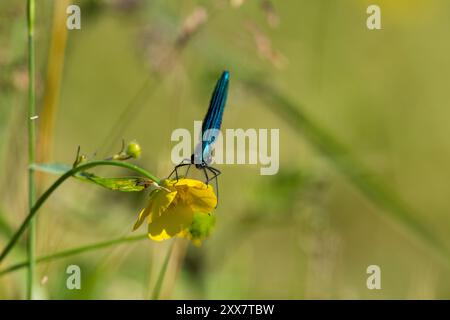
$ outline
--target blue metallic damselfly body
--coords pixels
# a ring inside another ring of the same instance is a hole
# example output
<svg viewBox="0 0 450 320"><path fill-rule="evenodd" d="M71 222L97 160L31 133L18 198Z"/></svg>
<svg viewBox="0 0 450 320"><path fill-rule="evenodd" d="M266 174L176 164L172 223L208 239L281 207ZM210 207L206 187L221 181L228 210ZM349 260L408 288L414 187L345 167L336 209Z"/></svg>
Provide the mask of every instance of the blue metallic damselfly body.
<svg viewBox="0 0 450 320"><path fill-rule="evenodd" d="M219 170L211 166L213 145L216 140L217 136L220 132L224 108L226 103L230 76L228 71L224 71L217 82L211 97L209 107L202 124L202 128L200 140L195 149L194 154L192 154L191 159L186 159L176 166L168 178L175 174L177 181L179 177L178 170L181 167L187 166L186 175L187 175L191 166L194 165L198 169L202 170L205 176L206 181L204 182L207 184L215 179L216 185L216 192L218 197L218 187L217 178L221 173Z"/></svg>

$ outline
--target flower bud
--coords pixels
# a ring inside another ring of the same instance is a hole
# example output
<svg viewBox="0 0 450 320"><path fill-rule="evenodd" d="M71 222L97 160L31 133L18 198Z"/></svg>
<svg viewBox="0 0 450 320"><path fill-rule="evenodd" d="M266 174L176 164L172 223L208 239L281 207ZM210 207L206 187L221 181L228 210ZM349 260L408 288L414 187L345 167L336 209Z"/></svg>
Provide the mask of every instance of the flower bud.
<svg viewBox="0 0 450 320"><path fill-rule="evenodd" d="M137 158L141 155L141 148L139 144L135 141L131 141L127 146L126 153L127 156L138 159Z"/></svg>

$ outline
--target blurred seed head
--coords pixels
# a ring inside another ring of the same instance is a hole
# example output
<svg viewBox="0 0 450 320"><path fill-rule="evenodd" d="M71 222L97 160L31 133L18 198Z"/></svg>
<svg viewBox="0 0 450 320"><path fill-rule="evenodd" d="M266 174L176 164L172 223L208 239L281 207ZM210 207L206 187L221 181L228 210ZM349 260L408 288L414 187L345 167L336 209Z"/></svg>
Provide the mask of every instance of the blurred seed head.
<svg viewBox="0 0 450 320"><path fill-rule="evenodd" d="M230 0L230 4L232 7L237 8L241 6L244 2L246 0Z"/></svg>
<svg viewBox="0 0 450 320"><path fill-rule="evenodd" d="M273 28L277 27L279 24L279 17L271 1L269 0L261 0L261 7L265 14L268 25Z"/></svg>
<svg viewBox="0 0 450 320"><path fill-rule="evenodd" d="M150 26L145 30L141 38L143 49L146 53L150 66L155 73L160 74L164 74L173 67L181 50L183 50L192 38L208 20L208 14L206 8L200 6L197 7L184 19L178 32L173 32L169 26L158 24Z"/></svg>
<svg viewBox="0 0 450 320"><path fill-rule="evenodd" d="M170 33L167 27L158 24L154 24L154 25L146 27L143 31L140 37L139 43L142 47L142 52L144 52L145 58L151 70L157 73L163 73L166 68L168 58L167 57L171 51L172 45L170 42Z"/></svg>
<svg viewBox="0 0 450 320"><path fill-rule="evenodd" d="M26 91L28 87L29 78L28 76L28 72L26 67L22 67L13 71L12 77L12 81L15 88L19 91Z"/></svg>
<svg viewBox="0 0 450 320"><path fill-rule="evenodd" d="M252 35L258 52L260 57L270 62L275 68L281 69L285 67L288 62L287 58L277 50L273 49L272 43L269 37L265 34L263 32L256 24L252 22L247 22L247 28Z"/></svg>
<svg viewBox="0 0 450 320"><path fill-rule="evenodd" d="M273 28L277 27L279 24L280 19L271 0L260 0L260 7L264 13L266 18L266 20L269 26ZM245 0L229 0L231 7L235 8L239 8L240 7L244 4Z"/></svg>
<svg viewBox="0 0 450 320"><path fill-rule="evenodd" d="M206 8L199 6L194 9L191 14L188 15L183 22L181 30L176 40L176 47L184 46L201 27L206 23L208 18L208 14Z"/></svg>

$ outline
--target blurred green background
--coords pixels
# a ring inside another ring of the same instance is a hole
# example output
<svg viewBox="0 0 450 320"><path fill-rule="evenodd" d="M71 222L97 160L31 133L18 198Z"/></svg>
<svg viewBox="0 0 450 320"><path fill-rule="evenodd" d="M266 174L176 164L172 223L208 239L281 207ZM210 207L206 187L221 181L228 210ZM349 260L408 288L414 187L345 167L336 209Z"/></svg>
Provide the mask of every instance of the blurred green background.
<svg viewBox="0 0 450 320"><path fill-rule="evenodd" d="M138 140L144 151L137 163L162 178L172 171L170 132L181 127L193 130L193 120L202 120L216 78L224 68L230 71L232 80L222 128L280 128L280 172L273 176L261 176L257 165L220 165L220 196L215 233L199 248L178 239L163 287L162 298L193 299L406 299L450 298L450 220L448 199L450 175L449 77L450 73L449 2L445 0L364 0L228 1L96 0L72 1L81 7L81 30L67 30L65 7L52 0L39 0L36 9L36 26L39 157L44 162L73 163L78 144L89 157L103 158L118 151L122 140ZM0 245L1 249L27 214L27 143L26 118L27 88L26 14L25 1L1 1L0 5ZM146 239L39 264L37 294L42 299L149 299L169 244ZM51 197L38 214L38 256L131 234L136 215L146 203L147 192L132 194L109 191L90 184L69 180ZM369 197L361 189L339 165L340 160L282 115L283 106L266 101L250 83L264 83L349 151L351 172L353 161L365 167L377 184L389 189L412 209L406 218L394 219L395 213ZM22 270L0 276L0 297L4 299L24 298L26 272ZM366 27L366 7L374 2L381 7L382 30L369 31ZM73 263L82 269L82 290L66 290L66 268ZM410 217L433 235L446 250L436 252L408 222ZM375 264L380 266L382 290L368 290L366 267ZM23 240L0 269L26 259ZM40 193L56 178L50 175L39 176ZM95 171L105 175L121 175L127 172L105 169Z"/></svg>

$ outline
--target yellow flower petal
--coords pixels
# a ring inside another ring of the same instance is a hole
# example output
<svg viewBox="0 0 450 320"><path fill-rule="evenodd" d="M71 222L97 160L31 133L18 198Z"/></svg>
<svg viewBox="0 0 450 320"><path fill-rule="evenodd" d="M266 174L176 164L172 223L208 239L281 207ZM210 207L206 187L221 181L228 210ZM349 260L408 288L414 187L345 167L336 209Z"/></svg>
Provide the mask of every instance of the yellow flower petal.
<svg viewBox="0 0 450 320"><path fill-rule="evenodd" d="M172 237L176 235L182 231L190 227L192 223L193 217L193 213L188 206L181 204L171 206L160 216L154 216L152 212L151 217L151 221L148 226L148 231L149 237L153 239L164 240Z"/></svg>
<svg viewBox="0 0 450 320"><path fill-rule="evenodd" d="M155 189L150 193L149 197L149 201L147 207L140 212L138 219L134 225L133 230L135 230L141 226L144 221L148 216L151 223L151 213L159 216L167 209L174 199L176 195L176 191L169 193L163 190Z"/></svg>
<svg viewBox="0 0 450 320"><path fill-rule="evenodd" d="M201 188L202 187L206 187L206 184L201 181L192 179L179 179L178 182L175 178L174 180L166 180L170 186L178 187L178 186L197 187Z"/></svg>
<svg viewBox="0 0 450 320"><path fill-rule="evenodd" d="M156 215L159 216L168 208L175 198L178 191L174 191L169 193L167 191L163 190L154 190L158 192L157 193L153 199L150 199L150 202L152 202L152 215Z"/></svg>
<svg viewBox="0 0 450 320"><path fill-rule="evenodd" d="M146 208L142 209L139 215L138 219L135 224L133 228L133 231L139 228L142 224L146 217L150 214L150 210L151 204L149 204Z"/></svg>
<svg viewBox="0 0 450 320"><path fill-rule="evenodd" d="M150 193L149 197L149 201L148 204L146 208L142 209L139 215L138 219L135 224L133 228L133 231L139 228L142 224L146 217L150 214L153 200L157 194L157 191L159 190L154 190Z"/></svg>
<svg viewBox="0 0 450 320"><path fill-rule="evenodd" d="M205 229L205 223L198 220L194 223L195 214L201 212L206 216L213 212L217 204L217 198L211 185L207 185L201 181L192 179L166 180L159 183L164 188L156 189L151 193L148 206L141 212L135 225L135 229L139 227L147 217L148 221L148 235L150 239L157 241L162 241L175 236L186 237L195 243L199 243L209 235L211 228Z"/></svg>
<svg viewBox="0 0 450 320"><path fill-rule="evenodd" d="M210 212L214 210L217 205L217 198L211 185L207 185L203 182L198 180L190 179L181 179L177 180L167 180L167 184L179 191L186 193L187 200L191 205L193 211Z"/></svg>
<svg viewBox="0 0 450 320"><path fill-rule="evenodd" d="M152 240L157 241L161 242L160 241L166 240L171 238L172 237L168 235L165 230L162 230L162 232L160 234L152 235L149 230L148 235L148 237Z"/></svg>
<svg viewBox="0 0 450 320"><path fill-rule="evenodd" d="M191 207L194 212L201 212L210 213L214 210L217 205L217 198L215 194L211 185L203 185L207 188L201 187L203 188L189 188L188 192L192 198Z"/></svg>

